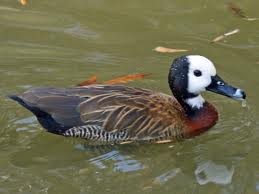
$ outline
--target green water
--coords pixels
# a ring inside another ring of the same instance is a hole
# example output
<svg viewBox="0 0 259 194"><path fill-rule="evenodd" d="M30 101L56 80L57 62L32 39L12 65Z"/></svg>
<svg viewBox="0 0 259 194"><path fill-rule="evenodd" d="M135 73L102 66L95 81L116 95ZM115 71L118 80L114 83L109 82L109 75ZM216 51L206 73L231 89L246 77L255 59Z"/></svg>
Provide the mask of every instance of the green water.
<svg viewBox="0 0 259 194"><path fill-rule="evenodd" d="M228 194L259 193L259 124L258 120L259 68L259 21L246 21L234 16L228 11L224 0L214 1L201 0L193 1L146 0L140 1L67 0L43 1L29 0L28 6L22 6L15 0L0 0L0 92L0 193L74 194L79 193L113 193L117 194L148 193L163 194L167 193L188 194ZM188 53L205 55L215 62L218 72L225 80L246 90L248 97L247 107L243 108L240 103L215 94L208 93L204 94L207 100L213 103L220 112L220 119L217 125L208 132L199 137L174 144L154 145L131 145L99 147L89 147L81 140L74 140L47 133L43 130L31 113L6 98L7 94L19 93L33 86L50 86L65 87L72 86L95 74L101 80L105 80L121 75L133 73L153 73L148 79L129 83L133 85L168 93L167 76L170 61L180 54L161 54L151 50L157 46L164 46L174 48L189 49ZM249 0L238 3L250 17L259 17L258 11L259 1ZM234 35L217 44L209 43L215 36L237 28L241 29L239 33Z"/></svg>

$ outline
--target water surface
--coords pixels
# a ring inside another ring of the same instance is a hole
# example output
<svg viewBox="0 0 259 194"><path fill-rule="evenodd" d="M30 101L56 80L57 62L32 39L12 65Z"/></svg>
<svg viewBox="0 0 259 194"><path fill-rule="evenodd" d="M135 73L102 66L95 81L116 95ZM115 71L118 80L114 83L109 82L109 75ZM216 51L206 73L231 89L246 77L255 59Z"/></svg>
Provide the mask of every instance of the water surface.
<svg viewBox="0 0 259 194"><path fill-rule="evenodd" d="M2 0L0 4L0 74L0 125L0 193L47 193L51 194L62 193L155 193L200 194L259 193L259 135L258 126L259 63L259 21L246 21L232 15L226 8L226 1L210 1L204 0L192 1L146 0L141 2L136 0L126 1L79 0L69 1L62 0L48 1L38 1L30 0L27 6L22 6L16 1ZM206 99L213 103L220 112L220 121L209 132L196 138L174 144L156 145L133 145L88 147L83 140L74 140L45 133L31 113L6 98L7 94L18 93L35 86L50 86L65 87L72 86L95 74L103 81L121 75L133 73L152 73L152 77L129 84L168 93L167 76L169 65L178 54L160 54L151 50L157 46L163 46L190 50L188 54L202 54L213 60L219 73L225 80L246 90L248 97L247 107L243 108L240 103L215 94L205 94ZM258 17L258 1L249 0L245 2L239 1L239 4L250 17ZM213 37L239 27L240 32L216 44L209 44Z"/></svg>

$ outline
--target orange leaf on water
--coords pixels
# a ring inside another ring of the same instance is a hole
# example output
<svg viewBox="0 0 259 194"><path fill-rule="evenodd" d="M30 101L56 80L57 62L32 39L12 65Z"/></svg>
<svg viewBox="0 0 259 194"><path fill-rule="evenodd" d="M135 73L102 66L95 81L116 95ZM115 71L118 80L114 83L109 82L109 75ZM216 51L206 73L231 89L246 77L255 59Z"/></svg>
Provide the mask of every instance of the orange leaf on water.
<svg viewBox="0 0 259 194"><path fill-rule="evenodd" d="M117 84L128 83L128 82L136 80L145 78L147 76L151 74L136 73L138 74L131 74L115 78L116 79L109 80L102 83L107 84Z"/></svg>
<svg viewBox="0 0 259 194"><path fill-rule="evenodd" d="M25 5L29 2L26 0L19 0L19 2L23 5Z"/></svg>
<svg viewBox="0 0 259 194"><path fill-rule="evenodd" d="M85 86L95 84L97 84L97 76L93 75L95 76L92 76L88 79L78 84L78 86Z"/></svg>
<svg viewBox="0 0 259 194"><path fill-rule="evenodd" d="M189 50L181 49L176 49L168 48L160 46L157 47L153 49L153 50L157 52L164 53L170 53L185 52Z"/></svg>

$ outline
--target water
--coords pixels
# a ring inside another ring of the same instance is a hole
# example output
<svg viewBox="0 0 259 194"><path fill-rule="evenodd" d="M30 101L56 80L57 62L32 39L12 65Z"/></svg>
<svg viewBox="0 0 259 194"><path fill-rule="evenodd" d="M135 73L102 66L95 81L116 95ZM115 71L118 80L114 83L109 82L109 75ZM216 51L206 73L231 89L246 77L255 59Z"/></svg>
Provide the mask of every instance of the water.
<svg viewBox="0 0 259 194"><path fill-rule="evenodd" d="M259 193L259 156L258 152L259 142L258 74L259 32L259 21L247 21L232 15L226 8L226 1L221 0L213 2L204 0L194 1L153 1L104 1L100 0L48 1L38 1L30 0L27 6L22 6L15 0L1 0L0 5L0 74L0 125L0 193L47 193L51 194L62 193L66 194L77 193L179 193L218 193L222 194L235 193ZM178 54L163 54L152 51L157 46L189 50L187 54L202 54L213 60L216 64L218 73L227 81L244 89L247 93L248 102L245 108L241 107L239 102L211 93L204 94L207 100L214 104L220 112L220 119L217 125L207 133L196 138L174 144L154 145L141 145L104 146L88 147L83 140L74 140L46 133L39 125L31 113L6 98L6 94L19 93L33 86L55 86L66 87L75 85L93 75L97 75L99 80L106 80L122 75L134 73L153 73L146 79L129 84L168 93L167 76L169 64ZM258 17L258 1L238 1L249 17ZM237 28L241 31L217 43L211 44L211 39Z"/></svg>

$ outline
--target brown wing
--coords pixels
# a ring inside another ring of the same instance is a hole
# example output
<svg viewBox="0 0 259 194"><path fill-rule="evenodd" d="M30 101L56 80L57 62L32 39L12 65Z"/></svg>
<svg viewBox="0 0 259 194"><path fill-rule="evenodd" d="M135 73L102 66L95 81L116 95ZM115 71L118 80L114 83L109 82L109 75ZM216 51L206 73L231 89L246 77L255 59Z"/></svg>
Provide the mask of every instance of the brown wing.
<svg viewBox="0 0 259 194"><path fill-rule="evenodd" d="M173 97L163 94L137 88L133 88L124 86L107 86L105 85L101 86L96 86L88 87L96 92L87 100L79 104L79 110L82 120L85 124L101 126L106 132L126 132L129 138L136 139L148 139L178 136L182 134L183 124L183 112L180 105L178 103ZM104 91L101 95L97 90ZM84 95L82 91L80 91L81 95Z"/></svg>
<svg viewBox="0 0 259 194"><path fill-rule="evenodd" d="M179 104L173 97L159 93L155 93L149 90L116 85L92 85L85 87L79 87L67 89L43 88L31 90L25 93L20 97L28 104L32 107L36 107L52 116L54 120L66 129L73 127L84 126L94 126L101 130L114 134L119 133L127 134L126 135L128 139L149 139L179 136L182 134L183 124L183 112Z"/></svg>

